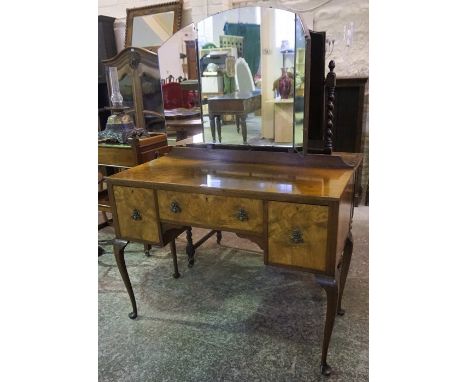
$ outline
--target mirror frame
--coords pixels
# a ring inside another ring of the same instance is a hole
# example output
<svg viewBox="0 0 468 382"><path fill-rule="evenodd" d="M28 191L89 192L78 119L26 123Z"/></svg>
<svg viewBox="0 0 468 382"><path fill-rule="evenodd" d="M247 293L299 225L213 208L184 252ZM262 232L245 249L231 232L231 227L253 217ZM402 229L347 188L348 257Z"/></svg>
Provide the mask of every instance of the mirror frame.
<svg viewBox="0 0 468 382"><path fill-rule="evenodd" d="M183 5L181 0L177 0L171 2L134 8L127 8L126 11L127 14L126 18L125 41L125 48L131 47L131 45L133 34L133 21L135 17L157 14L162 13L174 11L173 34L177 32L181 27L182 21L182 7ZM140 48L144 48L157 53L159 46L151 46L147 47L137 47Z"/></svg>

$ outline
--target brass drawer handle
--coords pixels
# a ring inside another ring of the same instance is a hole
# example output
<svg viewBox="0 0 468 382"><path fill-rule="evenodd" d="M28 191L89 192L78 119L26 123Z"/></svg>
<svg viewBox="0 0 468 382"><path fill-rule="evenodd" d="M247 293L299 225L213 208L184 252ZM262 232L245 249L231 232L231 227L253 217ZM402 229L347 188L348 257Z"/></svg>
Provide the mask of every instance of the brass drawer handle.
<svg viewBox="0 0 468 382"><path fill-rule="evenodd" d="M142 218L141 214L140 214L139 210L135 209L134 208L132 215L131 214L132 219L136 221L137 220L141 220Z"/></svg>
<svg viewBox="0 0 468 382"><path fill-rule="evenodd" d="M236 215L238 219L238 220L243 221L247 221L249 219L248 214L246 210L242 208L240 208Z"/></svg>
<svg viewBox="0 0 468 382"><path fill-rule="evenodd" d="M302 232L298 229L297 228L292 230L290 238L291 242L296 243L294 244L304 243Z"/></svg>
<svg viewBox="0 0 468 382"><path fill-rule="evenodd" d="M175 201L173 201L172 203L171 201L170 210L174 213L180 213L182 210L179 204Z"/></svg>

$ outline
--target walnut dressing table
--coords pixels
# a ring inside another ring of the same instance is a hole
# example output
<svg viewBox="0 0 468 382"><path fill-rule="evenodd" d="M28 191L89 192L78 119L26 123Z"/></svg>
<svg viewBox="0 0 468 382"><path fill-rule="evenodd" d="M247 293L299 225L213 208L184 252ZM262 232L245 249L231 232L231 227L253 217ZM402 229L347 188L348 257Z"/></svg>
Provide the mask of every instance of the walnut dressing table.
<svg viewBox="0 0 468 382"><path fill-rule="evenodd" d="M109 177L108 181L117 238L114 245L114 252L119 269L130 297L133 309L129 316L134 319L138 314L135 298L124 261L124 249L128 240L161 246L172 240L171 232L181 233L187 227L196 226L221 231L230 231L255 242L264 250L264 261L266 265L282 266L315 273L317 282L327 293L327 310L323 339L321 368L324 374L330 374L330 368L326 362L328 347L336 314L344 314L341 303L352 251L353 243L350 230L353 211L353 198L355 171L360 162L360 155L311 155L301 156L296 153L276 153L245 151L175 147L170 154ZM189 229L187 251L190 266L194 264L194 247ZM179 275L175 256L175 278Z"/></svg>

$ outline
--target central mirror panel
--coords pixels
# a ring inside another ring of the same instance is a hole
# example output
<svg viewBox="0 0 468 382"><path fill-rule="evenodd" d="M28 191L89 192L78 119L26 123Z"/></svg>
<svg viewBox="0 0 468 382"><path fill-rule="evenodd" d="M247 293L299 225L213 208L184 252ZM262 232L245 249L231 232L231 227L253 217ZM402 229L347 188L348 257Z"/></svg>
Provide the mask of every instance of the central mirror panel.
<svg viewBox="0 0 468 382"><path fill-rule="evenodd" d="M304 129L304 97L306 42L308 31L295 13L279 9L259 7L244 7L221 12L182 29L176 33L159 48L158 55L160 66L167 133L178 140L199 133L195 141L207 144L291 147L302 148Z"/></svg>

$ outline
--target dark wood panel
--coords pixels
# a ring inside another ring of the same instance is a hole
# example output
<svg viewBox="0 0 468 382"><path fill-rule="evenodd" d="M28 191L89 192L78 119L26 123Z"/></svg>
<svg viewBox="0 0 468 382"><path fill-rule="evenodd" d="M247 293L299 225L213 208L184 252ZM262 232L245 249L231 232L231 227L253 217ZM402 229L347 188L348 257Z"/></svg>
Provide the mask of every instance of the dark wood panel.
<svg viewBox="0 0 468 382"><path fill-rule="evenodd" d="M337 80L337 85L335 91L335 118L333 132L334 136L333 141L334 150L346 152L362 152L362 148L361 144L362 140L363 118L365 87L368 78L342 78Z"/></svg>

